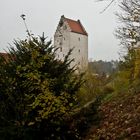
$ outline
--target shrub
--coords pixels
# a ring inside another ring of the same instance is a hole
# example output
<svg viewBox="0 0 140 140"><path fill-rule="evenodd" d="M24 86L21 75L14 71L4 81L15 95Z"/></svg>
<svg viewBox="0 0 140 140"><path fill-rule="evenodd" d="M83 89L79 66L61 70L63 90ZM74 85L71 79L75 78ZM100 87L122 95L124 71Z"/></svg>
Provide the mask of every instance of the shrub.
<svg viewBox="0 0 140 140"><path fill-rule="evenodd" d="M0 68L0 89L1 87L0 96L0 135L4 140L8 137L15 140L16 139L26 140L30 139L65 139L66 135L65 134L69 131L66 129L62 129L66 127L65 121L67 117L71 114L73 109L77 105L77 101L75 95L78 90L83 82L82 78L82 74L78 75L74 75L75 68L70 68L70 63L73 61L69 59L69 55L71 54L72 50L66 55L64 61L57 60L55 57L55 53L56 49L51 45L51 41L46 41L44 35L41 37L32 37L29 39L17 41L14 42L15 46L10 48L8 55L8 60L1 55Z"/></svg>

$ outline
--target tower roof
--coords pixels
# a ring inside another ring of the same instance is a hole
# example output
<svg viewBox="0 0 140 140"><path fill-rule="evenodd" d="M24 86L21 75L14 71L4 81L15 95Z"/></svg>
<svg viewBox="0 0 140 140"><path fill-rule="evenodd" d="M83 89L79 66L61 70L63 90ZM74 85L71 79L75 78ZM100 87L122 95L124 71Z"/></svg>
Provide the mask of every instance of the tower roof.
<svg viewBox="0 0 140 140"><path fill-rule="evenodd" d="M81 20L77 20L77 21L67 18L66 18L63 16L62 16L68 24L71 30L71 32L73 32L81 34L88 36L88 34L83 26L80 21Z"/></svg>

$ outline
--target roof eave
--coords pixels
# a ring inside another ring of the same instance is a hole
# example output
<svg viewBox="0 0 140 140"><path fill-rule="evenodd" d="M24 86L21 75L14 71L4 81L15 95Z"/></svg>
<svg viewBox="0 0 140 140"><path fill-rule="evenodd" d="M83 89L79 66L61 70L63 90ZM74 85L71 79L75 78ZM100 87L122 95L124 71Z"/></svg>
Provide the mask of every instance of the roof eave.
<svg viewBox="0 0 140 140"><path fill-rule="evenodd" d="M88 34L86 33L82 33L74 31L71 31L71 32L83 35L88 36Z"/></svg>

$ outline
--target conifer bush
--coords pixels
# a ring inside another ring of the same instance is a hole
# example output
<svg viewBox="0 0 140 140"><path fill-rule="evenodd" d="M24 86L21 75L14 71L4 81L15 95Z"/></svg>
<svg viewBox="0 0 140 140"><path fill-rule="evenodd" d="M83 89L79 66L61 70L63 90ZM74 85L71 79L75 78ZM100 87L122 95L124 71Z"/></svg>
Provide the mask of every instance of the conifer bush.
<svg viewBox="0 0 140 140"><path fill-rule="evenodd" d="M77 106L77 102L75 94L79 89L83 82L82 78L84 74L75 74L76 67L70 68L70 65L73 60L68 59L70 54L71 54L72 50L66 55L64 61L57 60L55 56L56 48L53 47L51 41L46 41L44 35L41 37L31 37L25 40L14 41L14 47L10 47L9 51L6 58L2 56L0 58L0 122L0 136L2 140L11 139L18 139L22 140L41 139L41 140L45 139L49 140L50 139L67 139L70 135L69 127L65 123L68 117L73 113L73 109Z"/></svg>

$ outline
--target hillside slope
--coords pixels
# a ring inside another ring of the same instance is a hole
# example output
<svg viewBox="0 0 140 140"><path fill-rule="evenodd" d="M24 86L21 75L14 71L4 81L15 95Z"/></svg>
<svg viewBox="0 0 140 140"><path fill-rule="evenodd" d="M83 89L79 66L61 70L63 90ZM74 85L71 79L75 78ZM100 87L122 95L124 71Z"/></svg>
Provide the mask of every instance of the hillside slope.
<svg viewBox="0 0 140 140"><path fill-rule="evenodd" d="M127 93L125 94L121 94L112 100L105 103L100 106L100 110L102 114L102 119L98 128L95 128L95 126L92 127L87 135L87 136L86 140L140 140L140 93L134 94Z"/></svg>

